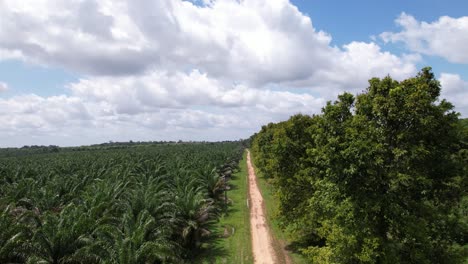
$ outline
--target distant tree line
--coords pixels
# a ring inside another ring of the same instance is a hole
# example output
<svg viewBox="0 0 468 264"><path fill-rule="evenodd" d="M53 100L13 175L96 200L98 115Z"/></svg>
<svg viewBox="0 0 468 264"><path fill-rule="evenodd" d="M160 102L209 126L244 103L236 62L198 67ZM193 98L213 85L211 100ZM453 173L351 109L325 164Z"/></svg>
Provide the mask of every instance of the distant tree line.
<svg viewBox="0 0 468 264"><path fill-rule="evenodd" d="M256 165L263 176L268 178L279 200L278 214L283 228L289 232L294 240L293 247L303 253L314 263L467 263L468 217L467 174L468 170L468 120L460 120L451 103L439 99L441 88L430 68L425 68L416 76L400 82L388 77L382 79L372 78L366 91L356 96L346 93L340 95L336 101L327 103L319 115L296 115L284 122L266 125L252 137L252 149Z"/></svg>
<svg viewBox="0 0 468 264"><path fill-rule="evenodd" d="M229 143L239 143L244 146L248 146L249 139L241 139L237 140L228 140L215 142L201 141L181 141L183 140L175 141L139 141L117 142L111 141L103 143L97 144L79 146L67 147L61 147L54 145L25 145L19 148L16 147L0 148L0 157L16 157L30 155L42 154L60 152L90 151L93 150L114 150L131 148L143 146L165 145L178 144L206 144Z"/></svg>

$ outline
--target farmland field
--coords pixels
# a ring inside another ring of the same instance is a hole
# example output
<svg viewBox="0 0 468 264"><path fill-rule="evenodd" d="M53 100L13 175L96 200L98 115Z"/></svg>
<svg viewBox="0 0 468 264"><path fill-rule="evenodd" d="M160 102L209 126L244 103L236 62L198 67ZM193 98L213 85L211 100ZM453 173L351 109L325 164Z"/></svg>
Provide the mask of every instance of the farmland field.
<svg viewBox="0 0 468 264"><path fill-rule="evenodd" d="M198 255L203 242L211 236L210 225L217 220L224 208L224 178L228 179L242 157L243 149L241 142L224 142L220 143L190 143L129 146L119 148L71 149L55 149L49 153L42 153L26 151L0 156L0 263L170 263L180 263L189 262Z"/></svg>

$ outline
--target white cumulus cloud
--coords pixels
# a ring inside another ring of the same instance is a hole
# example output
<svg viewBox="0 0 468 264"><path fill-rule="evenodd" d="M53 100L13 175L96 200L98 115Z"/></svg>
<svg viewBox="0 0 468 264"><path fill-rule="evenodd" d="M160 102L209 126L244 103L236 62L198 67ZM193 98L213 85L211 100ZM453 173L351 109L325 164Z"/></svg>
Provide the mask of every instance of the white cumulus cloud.
<svg viewBox="0 0 468 264"><path fill-rule="evenodd" d="M9 136L0 137L0 144L11 144L11 138L22 136L32 141L53 144L54 140L66 143L69 137L75 138L73 142L98 142L103 140L154 139L176 139L221 140L228 138L235 139L249 136L263 124L287 119L290 115L298 113L317 113L326 101L314 97L307 93L295 93L287 91L261 90L242 85L230 85L226 82L210 78L196 70L186 73L169 73L165 71L154 71L141 76L88 77L69 85L70 95L43 97L36 95L24 95L0 100L0 122L5 125L0 129L0 134Z"/></svg>
<svg viewBox="0 0 468 264"><path fill-rule="evenodd" d="M386 42L402 42L411 50L422 54L439 56L444 58L450 62L455 63L468 64L468 16L458 18L454 18L447 16L442 16L437 21L429 22L419 21L412 16L403 12L395 22L403 29L399 32L384 32L379 36Z"/></svg>
<svg viewBox="0 0 468 264"><path fill-rule="evenodd" d="M368 78L390 75L398 80L413 76L417 70L415 64L420 58L416 54L398 55L382 50L378 44L355 41L339 47L331 44L332 36L314 27L311 18L301 12L289 0L209 0L200 5L180 0L88 0L70 1L48 0L27 1L3 0L0 4L0 60L19 59L32 63L63 68L82 77L78 81L68 84L68 95L45 96L35 95L19 95L6 99L0 99L0 122L5 125L0 128L0 144L30 141L90 143L110 140L149 139L235 139L249 136L266 123L283 120L296 113L318 113L325 102L343 91L358 92L366 88Z"/></svg>
<svg viewBox="0 0 468 264"><path fill-rule="evenodd" d="M83 79L76 83L70 84L70 89L75 96L88 100L106 102L114 106L116 113L122 113L131 114L156 111L162 108L184 108L204 106L227 108L256 107L266 109L271 112L289 112L293 109L304 111L316 109L316 105L325 102L308 94L298 94L287 91L272 91L268 89L256 89L240 84L236 84L211 78L197 70L187 73L178 72L172 73L165 71L152 71L140 76L110 77L94 77Z"/></svg>
<svg viewBox="0 0 468 264"><path fill-rule="evenodd" d="M207 5L199 6L187 1L175 0L150 1L146 0L119 1L103 0L67 1L45 0L29 2L6 0L0 3L0 15L2 19L0 26L0 49L39 63L57 65L83 73L94 75L135 75L156 68L167 70L198 69L209 74L212 78L240 81L260 86L270 83L285 83L311 79L322 81L330 79L321 80L324 72L333 72L338 68L344 68L346 74L358 70L363 64L355 65L356 56L372 62L382 60L380 52L369 53L366 49L357 50L355 46L376 44L352 43L340 49L330 45L331 39L330 35L313 27L311 18L303 14L287 0L252 0L246 1L224 0L210 1ZM377 67L385 74L393 74L396 67L406 69L412 65L397 56ZM367 75L369 70L365 69L360 75ZM371 63L366 68L376 65ZM376 58L368 57L375 54Z"/></svg>
<svg viewBox="0 0 468 264"><path fill-rule="evenodd" d="M441 97L446 99L455 105L455 110L459 112L466 117L468 114L468 81L463 80L460 75L456 74L446 73L442 73L439 78L442 88L442 92Z"/></svg>

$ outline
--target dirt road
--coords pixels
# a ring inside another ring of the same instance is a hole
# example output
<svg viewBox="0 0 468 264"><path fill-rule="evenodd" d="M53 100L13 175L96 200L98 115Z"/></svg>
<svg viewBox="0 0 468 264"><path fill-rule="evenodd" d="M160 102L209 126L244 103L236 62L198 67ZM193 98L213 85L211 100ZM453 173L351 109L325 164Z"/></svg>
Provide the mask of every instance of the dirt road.
<svg viewBox="0 0 468 264"><path fill-rule="evenodd" d="M261 264L267 264L278 263L276 255L273 246L273 242L269 228L266 221L264 204L262 195L257 184L257 180L255 174L251 161L250 151L247 152L247 161L249 180L249 198L250 220L253 253L254 259L254 263Z"/></svg>

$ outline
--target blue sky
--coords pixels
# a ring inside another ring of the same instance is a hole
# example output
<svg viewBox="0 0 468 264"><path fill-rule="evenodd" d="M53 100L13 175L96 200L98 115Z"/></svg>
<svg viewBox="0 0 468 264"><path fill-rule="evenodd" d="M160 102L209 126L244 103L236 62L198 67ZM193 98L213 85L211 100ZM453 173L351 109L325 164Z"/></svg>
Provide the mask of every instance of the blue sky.
<svg viewBox="0 0 468 264"><path fill-rule="evenodd" d="M134 1L88 0L69 2L4 0L0 6L0 120L3 124L0 130L0 146L20 146L28 144L75 145L124 140L221 140L248 137L266 123L283 120L298 112L310 114L319 112L324 103L343 91L358 92L366 88L366 79L390 75L398 80L411 77L422 67L431 66L444 87L442 96L453 102L464 117L468 114L468 64L468 1L354 1L218 0L205 4L195 1L168 0L154 1L146 0Z"/></svg>
<svg viewBox="0 0 468 264"><path fill-rule="evenodd" d="M346 44L353 41L372 41L371 36L376 36L385 31L398 31L399 27L395 23L395 19L403 12L412 15L420 21L432 22L442 16L459 17L468 16L468 1L462 0L445 1L443 0L418 0L410 1L406 0L384 1L359 0L355 1L323 0L294 0L293 3L303 12L309 15L312 19L314 25L318 30L322 30L332 35L333 39L332 43L339 46ZM435 72L449 71L458 73L468 80L468 66L465 64L456 64L450 63L440 57L424 57L418 65L421 68L427 66L431 66ZM400 44L392 44L388 45L382 45L382 49L390 51L393 53L399 54L409 52Z"/></svg>
<svg viewBox="0 0 468 264"><path fill-rule="evenodd" d="M19 60L6 60L0 62L0 74L2 81L9 84L10 88L5 94L0 94L3 96L11 96L17 94L26 94L33 93L45 96L50 96L60 94L68 94L68 89L66 89L66 84L76 81L78 79L79 73L73 73L57 67L49 66L40 66L40 65L23 62Z"/></svg>
<svg viewBox="0 0 468 264"><path fill-rule="evenodd" d="M468 12L468 2L463 0L453 0L449 1L437 0L414 0L410 1L406 0L384 1L360 0L351 1L329 0L294 0L293 3L303 12L311 16L314 26L331 34L336 44L340 45L358 40L363 41L370 41L370 36L379 34L384 31L388 31L397 30L394 20L403 12L410 14L423 21L433 21L437 19L441 16L448 16L457 17L466 16Z"/></svg>

